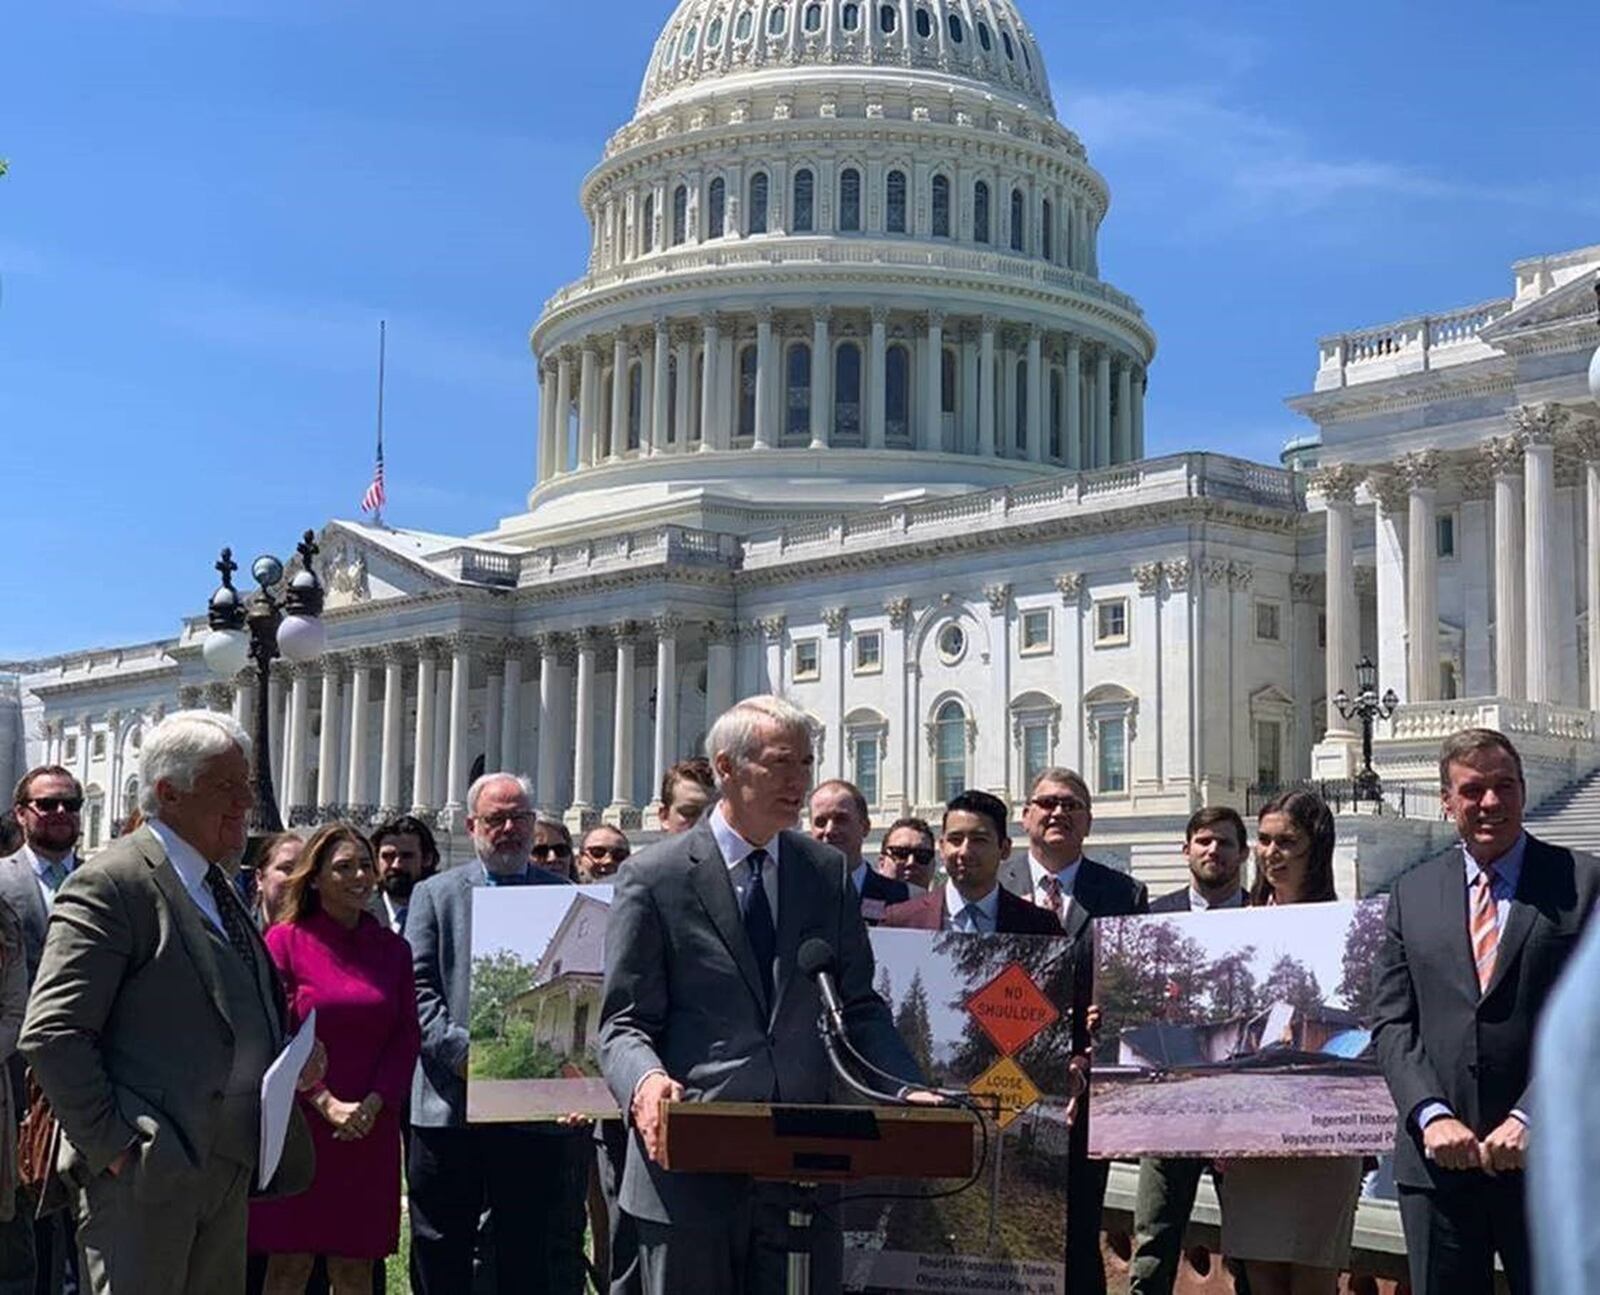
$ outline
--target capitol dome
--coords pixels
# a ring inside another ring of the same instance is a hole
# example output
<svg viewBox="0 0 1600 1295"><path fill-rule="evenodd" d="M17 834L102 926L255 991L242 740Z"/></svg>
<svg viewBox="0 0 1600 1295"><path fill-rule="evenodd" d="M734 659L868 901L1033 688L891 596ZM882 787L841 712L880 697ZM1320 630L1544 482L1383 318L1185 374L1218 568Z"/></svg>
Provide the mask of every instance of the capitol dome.
<svg viewBox="0 0 1600 1295"><path fill-rule="evenodd" d="M1110 195L1076 135L1055 117L1042 50L1011 0L682 0L654 46L633 118L613 135L579 194L592 233L586 272L549 300L531 336L542 385L538 478L525 515L502 522L494 540L537 545L653 521L741 534L887 502L1013 485L1142 458L1144 391L1156 341L1136 302L1101 278L1097 246Z"/></svg>

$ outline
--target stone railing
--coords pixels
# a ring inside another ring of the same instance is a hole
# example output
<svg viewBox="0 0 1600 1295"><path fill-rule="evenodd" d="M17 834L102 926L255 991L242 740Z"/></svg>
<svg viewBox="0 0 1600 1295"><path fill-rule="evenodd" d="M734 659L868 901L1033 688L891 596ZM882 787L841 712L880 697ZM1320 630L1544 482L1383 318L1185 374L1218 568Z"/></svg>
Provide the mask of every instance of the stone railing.
<svg viewBox="0 0 1600 1295"><path fill-rule="evenodd" d="M1113 306L1140 320L1144 311L1134 299L1093 276L1020 255L911 241L851 237L787 237L782 239L684 246L597 271L555 293L546 303L546 315L577 303L592 295L628 285L721 270L757 269L768 271L780 267L832 266L895 269L918 269L986 275L1016 283L1042 285Z"/></svg>
<svg viewBox="0 0 1600 1295"><path fill-rule="evenodd" d="M732 566L737 556L737 543L733 537L670 526L634 533L625 533L555 547L536 549L521 558L523 586L673 562Z"/></svg>
<svg viewBox="0 0 1600 1295"><path fill-rule="evenodd" d="M1465 307L1440 315L1423 315L1377 327L1328 336L1319 340L1319 366L1315 390L1320 391L1488 357L1495 352L1478 340L1483 330L1512 310L1510 298Z"/></svg>

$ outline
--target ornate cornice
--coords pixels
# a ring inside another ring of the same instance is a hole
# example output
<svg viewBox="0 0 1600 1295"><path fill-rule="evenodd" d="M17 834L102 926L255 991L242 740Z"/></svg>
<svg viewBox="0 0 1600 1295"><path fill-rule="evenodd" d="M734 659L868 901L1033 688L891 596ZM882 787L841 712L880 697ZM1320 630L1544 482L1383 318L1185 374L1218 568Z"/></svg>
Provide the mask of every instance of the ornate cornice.
<svg viewBox="0 0 1600 1295"><path fill-rule="evenodd" d="M1143 596L1157 592L1162 572L1162 563L1157 560L1133 565L1132 572L1138 590Z"/></svg>
<svg viewBox="0 0 1600 1295"><path fill-rule="evenodd" d="M1394 469L1409 491L1437 489L1443 463L1442 457L1438 450L1429 448L1415 451L1399 456L1394 462Z"/></svg>
<svg viewBox="0 0 1600 1295"><path fill-rule="evenodd" d="M1012 590L1011 583L994 583L985 587L983 591L984 595L992 614L998 615L1005 612L1010 602Z"/></svg>
<svg viewBox="0 0 1600 1295"><path fill-rule="evenodd" d="M1185 555L1167 560L1161 565L1169 586L1173 592L1182 593L1188 591L1193 577L1194 565L1190 558Z"/></svg>
<svg viewBox="0 0 1600 1295"><path fill-rule="evenodd" d="M822 608L821 616L827 631L831 635L837 635L841 633L848 619L848 608L840 606Z"/></svg>
<svg viewBox="0 0 1600 1295"><path fill-rule="evenodd" d="M1505 476L1520 475L1523 466L1524 450L1520 441L1515 435L1489 439L1480 448L1480 453L1485 464L1493 476Z"/></svg>
<svg viewBox="0 0 1600 1295"><path fill-rule="evenodd" d="M1359 465L1351 463L1334 463L1315 469L1308 476L1308 489L1330 501L1344 503L1353 503L1358 489L1364 479L1364 469Z"/></svg>
<svg viewBox="0 0 1600 1295"><path fill-rule="evenodd" d="M1553 402L1538 402L1516 406L1507 411L1510 422L1523 447L1553 445L1566 420L1566 412L1563 406Z"/></svg>
<svg viewBox="0 0 1600 1295"><path fill-rule="evenodd" d="M911 600L907 597L901 596L890 600L885 605L885 611L888 615L891 628L896 629L903 629L908 621L911 608Z"/></svg>
<svg viewBox="0 0 1600 1295"><path fill-rule="evenodd" d="M1084 575L1080 572L1063 572L1055 578L1054 584L1062 599L1063 605L1074 606L1080 603L1084 586Z"/></svg>

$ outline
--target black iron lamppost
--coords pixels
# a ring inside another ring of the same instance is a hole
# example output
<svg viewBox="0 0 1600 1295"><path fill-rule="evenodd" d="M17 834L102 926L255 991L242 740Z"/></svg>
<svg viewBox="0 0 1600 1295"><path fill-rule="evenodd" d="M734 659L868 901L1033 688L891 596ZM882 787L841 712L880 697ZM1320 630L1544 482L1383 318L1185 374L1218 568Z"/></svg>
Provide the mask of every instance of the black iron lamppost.
<svg viewBox="0 0 1600 1295"><path fill-rule="evenodd" d="M270 553L256 558L250 571L259 588L246 599L234 587L232 577L238 568L228 547L215 565L223 581L210 599L208 613L209 632L201 651L208 668L225 679L234 679L250 660L255 664L257 681L253 735L256 801L251 826L256 833L284 830L273 786L270 749L270 666L278 655L296 663L313 660L323 652L326 633L321 617L325 593L313 566L318 550L313 531L307 530L297 548L303 564L277 596L273 591L284 579L284 564Z"/></svg>
<svg viewBox="0 0 1600 1295"><path fill-rule="evenodd" d="M1363 767L1354 780L1354 800L1380 802L1382 797L1381 780L1372 765L1373 730L1375 719L1389 719L1398 707L1399 700L1391 687L1379 698L1377 691L1377 670L1369 657L1364 656L1356 666L1358 694L1353 700L1343 688L1332 698L1336 708L1344 719L1358 718L1362 728Z"/></svg>

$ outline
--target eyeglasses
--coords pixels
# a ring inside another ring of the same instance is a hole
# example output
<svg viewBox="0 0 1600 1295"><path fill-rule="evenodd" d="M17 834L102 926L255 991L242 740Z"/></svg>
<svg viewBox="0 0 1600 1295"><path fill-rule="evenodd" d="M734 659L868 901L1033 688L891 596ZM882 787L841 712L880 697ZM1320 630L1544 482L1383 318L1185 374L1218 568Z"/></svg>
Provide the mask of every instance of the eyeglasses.
<svg viewBox="0 0 1600 1295"><path fill-rule="evenodd" d="M553 844L536 844L531 847L531 856L538 859L550 857L565 859L571 857L572 851L570 846L560 843Z"/></svg>
<svg viewBox="0 0 1600 1295"><path fill-rule="evenodd" d="M82 797L41 797L28 800L24 803L43 815L61 812L76 814L80 812L83 804Z"/></svg>
<svg viewBox="0 0 1600 1295"><path fill-rule="evenodd" d="M594 859L610 859L619 863L625 861L631 854L629 847L617 846L590 845L585 847L583 851L586 857Z"/></svg>
<svg viewBox="0 0 1600 1295"><path fill-rule="evenodd" d="M1071 814L1088 811L1088 806L1076 798L1067 796L1040 796L1033 799L1028 803L1047 814L1061 812Z"/></svg>
<svg viewBox="0 0 1600 1295"><path fill-rule="evenodd" d="M496 831L503 827L513 824L520 825L533 821L535 815L529 811L492 814L477 816L476 822L489 831Z"/></svg>
<svg viewBox="0 0 1600 1295"><path fill-rule="evenodd" d="M934 858L935 853L933 849L924 847L892 846L885 846L882 853L886 856L898 862L913 862L924 865L930 863Z"/></svg>

